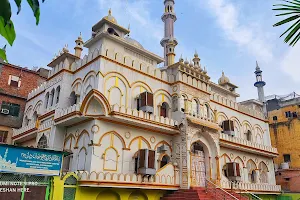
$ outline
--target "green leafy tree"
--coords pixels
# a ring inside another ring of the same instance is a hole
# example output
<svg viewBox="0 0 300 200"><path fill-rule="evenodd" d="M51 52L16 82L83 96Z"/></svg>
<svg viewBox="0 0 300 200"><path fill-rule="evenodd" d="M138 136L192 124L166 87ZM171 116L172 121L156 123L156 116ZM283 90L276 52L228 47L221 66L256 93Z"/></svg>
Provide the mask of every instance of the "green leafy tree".
<svg viewBox="0 0 300 200"><path fill-rule="evenodd" d="M16 33L14 27L14 25L11 19L12 12L11 11L11 5L9 0L0 0L0 35L5 38L9 45L12 46L14 42L16 37ZM39 0L27 0L27 2L31 8L36 19L36 25L40 24L39 23L40 13L40 5ZM6 45L4 45L4 47L0 49L0 56L3 60L7 61L6 53L5 48L6 50ZM18 8L17 14L19 14L21 10L21 6L22 0L10 0L15 2L15 3ZM43 3L46 0L42 0Z"/></svg>
<svg viewBox="0 0 300 200"><path fill-rule="evenodd" d="M282 11L283 13L275 15L278 16L286 16L287 18L281 21L280 21L273 25L274 27L283 25L284 24L289 23L292 25L279 37L281 37L286 34L287 34L284 40L287 44L288 42L290 46L294 46L297 43L300 38L300 0L280 0L284 2L284 4L276 4L272 6L277 7L272 10L278 11Z"/></svg>

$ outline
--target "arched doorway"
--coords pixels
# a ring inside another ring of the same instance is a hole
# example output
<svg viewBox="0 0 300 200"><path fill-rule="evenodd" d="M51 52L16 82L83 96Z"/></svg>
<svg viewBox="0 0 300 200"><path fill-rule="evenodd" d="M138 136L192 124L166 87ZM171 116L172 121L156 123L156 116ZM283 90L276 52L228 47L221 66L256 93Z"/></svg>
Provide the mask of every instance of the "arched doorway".
<svg viewBox="0 0 300 200"><path fill-rule="evenodd" d="M205 156L204 149L201 143L199 142L194 142L191 147L191 185L194 186L201 187L205 187L206 181L206 173Z"/></svg>
<svg viewBox="0 0 300 200"><path fill-rule="evenodd" d="M104 192L99 193L96 199L97 200L120 200L120 198L119 194L114 191L107 189L109 190L102 191Z"/></svg>
<svg viewBox="0 0 300 200"><path fill-rule="evenodd" d="M142 192L140 191L135 191L131 193L128 199L129 200L148 200L147 196Z"/></svg>

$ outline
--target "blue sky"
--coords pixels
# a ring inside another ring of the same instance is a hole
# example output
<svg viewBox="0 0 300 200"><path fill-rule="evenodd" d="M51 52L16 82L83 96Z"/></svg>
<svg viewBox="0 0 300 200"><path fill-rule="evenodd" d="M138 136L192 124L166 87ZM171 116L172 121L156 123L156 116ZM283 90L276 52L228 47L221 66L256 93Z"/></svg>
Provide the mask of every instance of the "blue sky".
<svg viewBox="0 0 300 200"><path fill-rule="evenodd" d="M275 28L271 26L281 18L275 18L275 14L272 10L272 4L279 2L274 0L176 0L175 10L178 18L175 24L175 35L179 43L176 49L177 61L181 54L185 58L192 59L196 49L201 59L202 66L206 66L211 79L216 82L221 75L222 71L230 78L231 82L239 86L238 91L241 95L240 100L252 98L257 98L256 89L253 85L255 78L254 73L255 63L257 59L263 72L263 77L267 84L265 88L266 95L277 94L285 94L295 91L300 93L299 85L300 81L300 43L294 47L288 47L279 36L284 31L284 27ZM164 9L162 0L47 0L41 6L41 17L39 26L36 26L32 11L24 0L21 13L17 16L15 6L13 5L14 14L13 16L17 37L13 47L7 47L8 58L10 63L31 68L35 66L39 67L46 66L52 59L55 53L62 49L64 45L68 44L70 50L73 51L74 41L82 31L83 40L88 40L91 35L91 27L108 13L108 8L112 8L112 13L116 18L119 24L127 28L130 23L131 37L137 40L147 49L161 56L163 50L159 43L163 35L163 23L161 19ZM0 38L0 45L6 42Z"/></svg>

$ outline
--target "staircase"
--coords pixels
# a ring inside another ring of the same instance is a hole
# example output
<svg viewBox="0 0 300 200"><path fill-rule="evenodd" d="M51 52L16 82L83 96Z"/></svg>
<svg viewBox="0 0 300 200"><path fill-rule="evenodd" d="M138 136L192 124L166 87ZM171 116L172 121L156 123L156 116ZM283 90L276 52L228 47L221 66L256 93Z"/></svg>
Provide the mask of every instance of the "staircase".
<svg viewBox="0 0 300 200"><path fill-rule="evenodd" d="M234 192L228 192L219 187L210 181L206 179L206 187L204 188L198 187L194 187L190 189L181 189L171 194L170 194L165 195L159 199L164 200L213 200L248 200L248 198Z"/></svg>

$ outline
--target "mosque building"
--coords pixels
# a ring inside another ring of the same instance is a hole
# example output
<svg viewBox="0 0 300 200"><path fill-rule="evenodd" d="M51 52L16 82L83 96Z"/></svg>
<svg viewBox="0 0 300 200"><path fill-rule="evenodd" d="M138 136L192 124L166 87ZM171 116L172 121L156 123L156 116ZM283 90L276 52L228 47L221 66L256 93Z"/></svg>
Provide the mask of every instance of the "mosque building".
<svg viewBox="0 0 300 200"><path fill-rule="evenodd" d="M175 0L164 0L165 11L161 17L164 24L164 36L160 43L164 50L164 56L157 55L145 49L140 43L129 36L130 30L121 26L113 16L111 11L92 27L91 38L84 42L81 35L76 39L75 54L71 53L66 46L48 65L51 69L47 81L29 93L24 115L23 126L13 132L13 141L16 145L67 151L72 153L64 159L62 177L54 177L51 197L55 199L126 200L141 199L158 200L162 197L180 189L201 188L209 185L214 188L221 187L224 194L231 188L236 192L248 194L280 194L281 187L276 185L273 158L278 155L277 149L271 146L268 122L264 112L264 101L262 72L257 64L256 74L259 99L237 102L237 86L231 82L224 72L217 83L212 82L207 68L202 66L200 57L196 52L191 62L180 58L177 63L175 59L177 40L173 31L176 19ZM88 49L88 55L81 55L84 47ZM156 67L163 62L165 67Z"/></svg>

